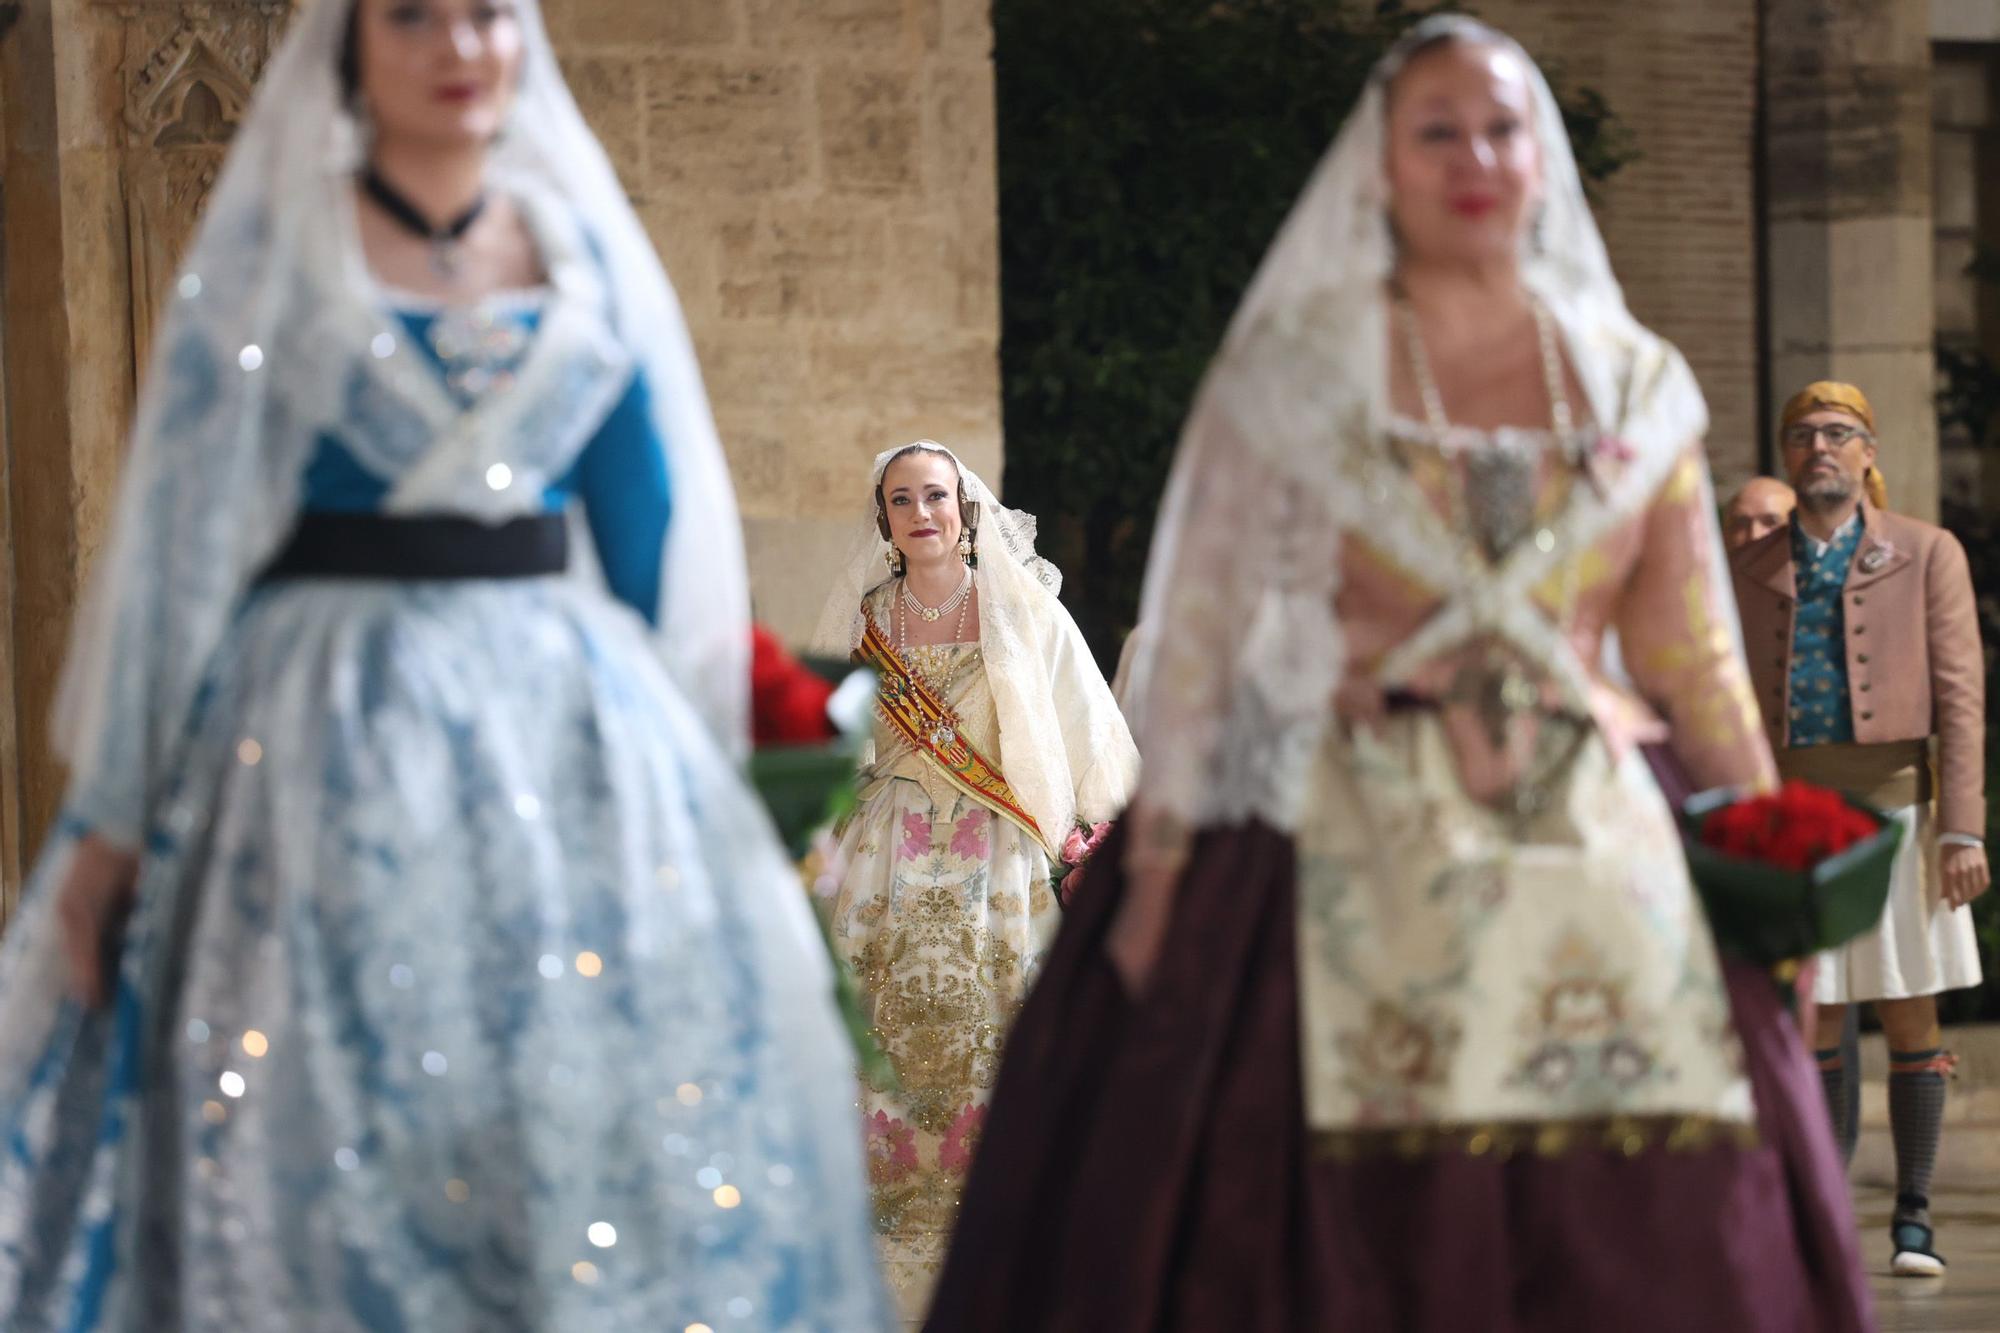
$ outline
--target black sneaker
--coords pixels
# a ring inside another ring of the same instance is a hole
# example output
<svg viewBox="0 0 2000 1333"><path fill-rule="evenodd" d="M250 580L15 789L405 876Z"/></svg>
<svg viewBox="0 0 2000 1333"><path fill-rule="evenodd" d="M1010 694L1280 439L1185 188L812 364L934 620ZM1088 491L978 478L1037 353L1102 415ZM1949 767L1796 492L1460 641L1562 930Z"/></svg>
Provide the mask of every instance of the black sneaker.
<svg viewBox="0 0 2000 1333"><path fill-rule="evenodd" d="M1934 1250L1934 1234L1931 1226L1904 1219L1893 1224L1891 1230L1893 1249L1892 1273L1897 1276L1942 1276L1946 1269L1945 1260Z"/></svg>

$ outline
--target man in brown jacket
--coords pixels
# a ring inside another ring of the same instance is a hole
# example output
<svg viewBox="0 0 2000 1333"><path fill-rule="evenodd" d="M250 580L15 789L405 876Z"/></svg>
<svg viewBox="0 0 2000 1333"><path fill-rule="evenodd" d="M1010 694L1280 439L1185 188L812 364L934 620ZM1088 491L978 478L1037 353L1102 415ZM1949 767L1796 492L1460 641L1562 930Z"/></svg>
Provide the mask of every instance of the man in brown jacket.
<svg viewBox="0 0 2000 1333"><path fill-rule="evenodd" d="M1890 1047L1890 1120L1897 1155L1898 1197L1891 1228L1894 1272L1916 1276L1942 1273L1927 1210L1950 1058L1942 1050L1935 995L1981 981L1968 903L1987 889L1990 877L1984 847L1984 663L1966 554L1951 533L1883 509L1873 413L1863 393L1851 385L1820 381L1786 403L1781 428L1782 457L1799 502L1791 523L1731 553L1731 564L1753 681L1782 773L1838 789L1895 813L1907 830L1879 928L1819 959L1815 1043L1837 1136L1850 1156L1856 1133L1844 1084L1859 1073L1844 1066L1838 1042L1848 1003L1873 1000Z"/></svg>

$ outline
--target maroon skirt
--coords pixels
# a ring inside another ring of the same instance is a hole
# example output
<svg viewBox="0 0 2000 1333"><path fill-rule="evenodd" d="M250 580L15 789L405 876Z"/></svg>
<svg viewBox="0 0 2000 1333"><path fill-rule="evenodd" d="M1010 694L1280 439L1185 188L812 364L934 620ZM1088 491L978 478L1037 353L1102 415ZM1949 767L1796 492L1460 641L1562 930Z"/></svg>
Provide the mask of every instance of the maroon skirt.
<svg viewBox="0 0 2000 1333"><path fill-rule="evenodd" d="M1316 1329L1456 1333L1548 1331L1846 1333L1875 1327L1847 1191L1816 1076L1772 981L1754 968L1730 963L1725 972L1757 1106L1760 1145L1648 1150L1632 1157L1584 1148L1558 1157L1441 1155L1334 1160L1314 1153L1304 1121L1299 1055L1293 843L1257 823L1204 835L1194 851L1155 977L1140 1002L1129 1001L1103 947L1123 891L1120 837L1103 846L1012 1034L928 1327L934 1333L1291 1332Z"/></svg>

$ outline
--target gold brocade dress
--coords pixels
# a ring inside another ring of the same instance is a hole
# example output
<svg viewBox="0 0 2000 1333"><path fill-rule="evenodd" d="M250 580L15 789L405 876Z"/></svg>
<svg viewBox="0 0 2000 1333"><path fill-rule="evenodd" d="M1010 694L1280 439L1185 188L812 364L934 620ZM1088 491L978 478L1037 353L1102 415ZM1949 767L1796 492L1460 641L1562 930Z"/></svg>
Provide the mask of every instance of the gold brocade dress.
<svg viewBox="0 0 2000 1333"><path fill-rule="evenodd" d="M837 948L855 969L875 1036L896 1070L900 1091L864 1090L871 1183L883 1265L907 1323L920 1323L956 1220L960 1190L982 1127L1005 1036L1060 920L1051 861L1039 841L1018 825L952 785L935 765L877 719L874 761L862 772L859 805L842 830L840 858L844 869L833 905L832 929ZM909 665L939 689L958 715L960 734L1005 771L993 699L977 642L904 649Z"/></svg>

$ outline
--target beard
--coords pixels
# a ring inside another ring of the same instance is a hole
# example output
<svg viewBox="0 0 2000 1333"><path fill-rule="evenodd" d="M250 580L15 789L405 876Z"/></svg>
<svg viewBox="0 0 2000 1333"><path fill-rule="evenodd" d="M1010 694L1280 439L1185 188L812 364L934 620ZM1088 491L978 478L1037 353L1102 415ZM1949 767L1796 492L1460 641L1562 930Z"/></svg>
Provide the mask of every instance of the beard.
<svg viewBox="0 0 2000 1333"><path fill-rule="evenodd" d="M1795 485L1800 504L1816 511L1838 507L1855 498L1859 491L1859 481L1842 471L1815 472Z"/></svg>

